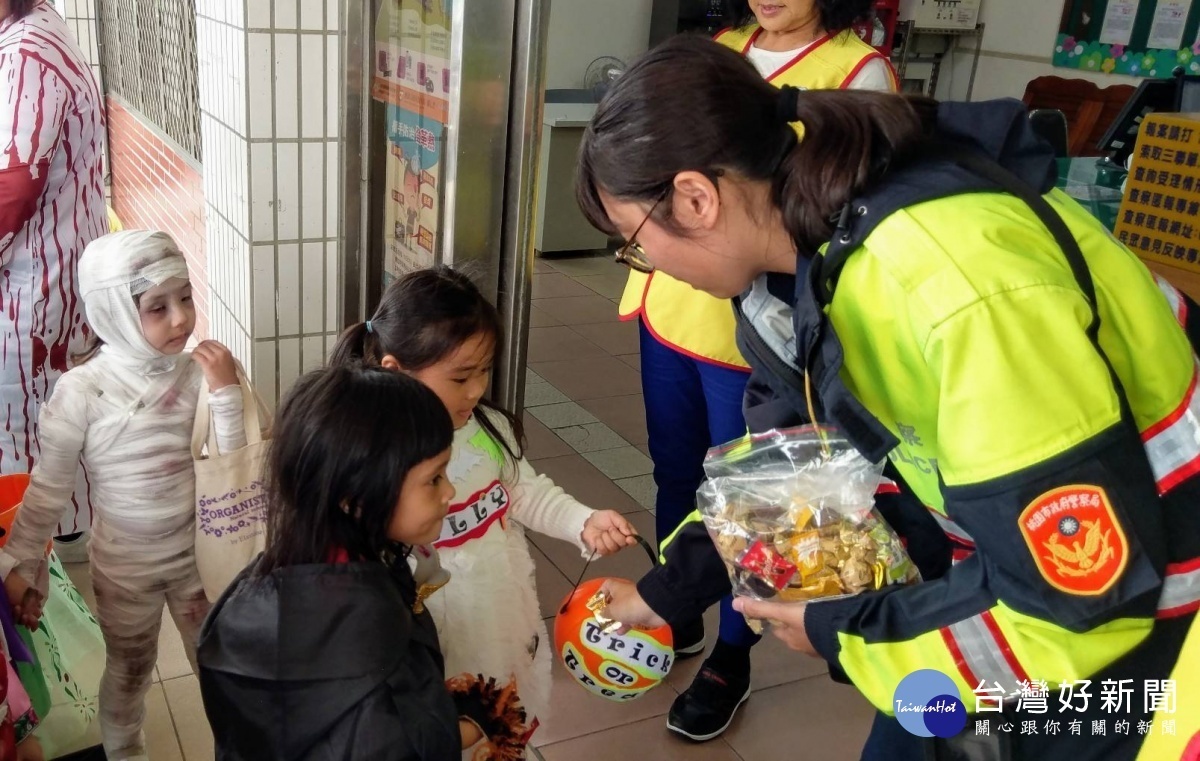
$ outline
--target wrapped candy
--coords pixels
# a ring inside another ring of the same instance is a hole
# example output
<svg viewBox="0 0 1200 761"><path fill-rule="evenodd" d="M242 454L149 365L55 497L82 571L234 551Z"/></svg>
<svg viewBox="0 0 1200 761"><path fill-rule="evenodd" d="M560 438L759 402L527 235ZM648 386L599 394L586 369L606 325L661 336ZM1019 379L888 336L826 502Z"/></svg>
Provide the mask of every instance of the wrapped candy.
<svg viewBox="0 0 1200 761"><path fill-rule="evenodd" d="M761 599L794 602L828 599L919 580L919 575L896 535L873 507L882 467L866 461L847 441L828 431L807 428L775 431L711 450L704 463L708 479L698 492L698 504L712 538L728 569L735 594Z"/></svg>

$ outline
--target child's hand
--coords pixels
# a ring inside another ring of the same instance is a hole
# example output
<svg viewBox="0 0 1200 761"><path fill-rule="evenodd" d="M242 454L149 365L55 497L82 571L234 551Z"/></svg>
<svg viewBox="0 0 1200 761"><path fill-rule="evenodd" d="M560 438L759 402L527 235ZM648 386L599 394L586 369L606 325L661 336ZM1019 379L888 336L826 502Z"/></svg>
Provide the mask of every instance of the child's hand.
<svg viewBox="0 0 1200 761"><path fill-rule="evenodd" d="M477 744L483 737L482 731L471 721L460 717L458 721L461 738L461 748L465 750L470 748Z"/></svg>
<svg viewBox="0 0 1200 761"><path fill-rule="evenodd" d="M16 622L32 631L36 631L42 612L42 598L39 592L17 573L11 571L4 583L7 595L11 604Z"/></svg>
<svg viewBox="0 0 1200 761"><path fill-rule="evenodd" d="M44 761L45 757L43 749L38 739L32 735L28 735L17 747L16 761Z"/></svg>
<svg viewBox="0 0 1200 761"><path fill-rule="evenodd" d="M616 553L625 547L636 544L637 531L630 522L614 510L604 510L594 511L585 524L582 534L582 539L585 545L599 556L604 556Z"/></svg>
<svg viewBox="0 0 1200 761"><path fill-rule="evenodd" d="M210 392L239 384L236 367L232 353L223 345L213 340L205 340L197 346L192 355L203 370Z"/></svg>

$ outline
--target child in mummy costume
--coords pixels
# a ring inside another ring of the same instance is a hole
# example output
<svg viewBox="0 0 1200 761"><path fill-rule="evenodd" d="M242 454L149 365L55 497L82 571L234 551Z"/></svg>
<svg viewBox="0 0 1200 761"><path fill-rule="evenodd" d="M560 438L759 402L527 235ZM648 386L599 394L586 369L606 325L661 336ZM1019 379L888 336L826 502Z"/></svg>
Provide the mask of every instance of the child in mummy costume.
<svg viewBox="0 0 1200 761"><path fill-rule="evenodd" d="M80 291L97 343L62 377L40 416L42 451L8 542L0 553L0 572L20 622L33 627L40 614L41 594L35 588L47 544L75 486L75 475L81 456L91 485L95 515L90 547L91 573L107 656L98 702L105 752L110 760L146 759L142 730L146 694L152 682L163 606L168 606L194 668L197 633L209 608L196 567L194 552L194 476L190 442L202 380L206 380L219 450L226 453L246 446L235 360L224 346L206 340L189 353L184 351L196 323L186 262L173 240L165 233L135 230L105 235L87 246L79 266Z"/></svg>

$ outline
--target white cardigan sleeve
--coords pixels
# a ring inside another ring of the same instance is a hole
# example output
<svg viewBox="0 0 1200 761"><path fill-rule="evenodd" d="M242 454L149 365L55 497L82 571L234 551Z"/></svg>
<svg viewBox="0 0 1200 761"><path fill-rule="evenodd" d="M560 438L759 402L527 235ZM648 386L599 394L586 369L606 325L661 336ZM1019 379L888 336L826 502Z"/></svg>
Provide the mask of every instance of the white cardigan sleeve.
<svg viewBox="0 0 1200 761"><path fill-rule="evenodd" d="M518 479L510 488L512 503L510 510L511 517L525 527L542 534L575 544L585 557L591 553L582 540L584 525L593 513L592 509L580 503L545 475L537 474L524 457L517 463Z"/></svg>
<svg viewBox="0 0 1200 761"><path fill-rule="evenodd" d="M54 391L39 413L40 454L30 477L30 482L7 542L0 552L0 577L5 578L16 565L33 566L27 579L33 581L33 571L43 558L46 546L71 499L76 485L76 478L88 425L86 389L73 382L68 372L58 382Z"/></svg>
<svg viewBox="0 0 1200 761"><path fill-rule="evenodd" d="M504 478L511 497L510 516L521 525L538 533L572 543L577 546L585 557L591 553L582 540L584 525L593 513L592 509L582 504L547 477L537 473L523 456L516 464L516 480L511 482ZM488 418L511 445L515 438L509 424L501 415L481 411L477 413L487 414Z"/></svg>

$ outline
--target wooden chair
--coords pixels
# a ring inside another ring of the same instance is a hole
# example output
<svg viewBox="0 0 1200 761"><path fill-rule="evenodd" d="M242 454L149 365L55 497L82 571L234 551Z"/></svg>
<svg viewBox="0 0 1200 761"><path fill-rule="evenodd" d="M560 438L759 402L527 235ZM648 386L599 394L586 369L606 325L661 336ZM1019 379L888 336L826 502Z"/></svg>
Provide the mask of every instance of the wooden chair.
<svg viewBox="0 0 1200 761"><path fill-rule="evenodd" d="M1115 85L1102 89L1087 80L1045 76L1032 80L1027 86L1023 99L1029 109L1055 109L1063 113L1069 126L1068 153L1072 156L1097 156L1102 154L1096 146L1129 98L1133 95L1135 88L1128 85Z"/></svg>

